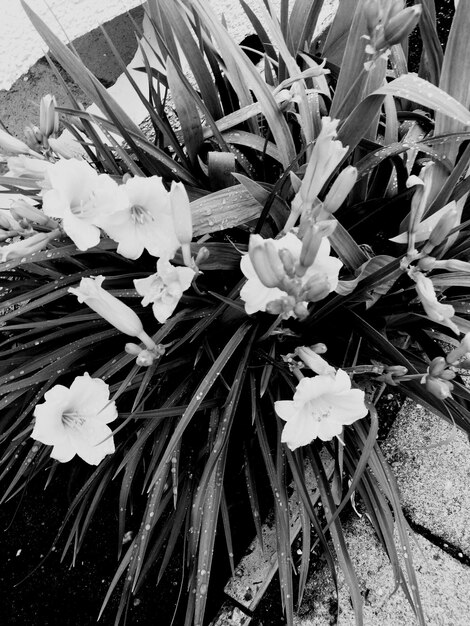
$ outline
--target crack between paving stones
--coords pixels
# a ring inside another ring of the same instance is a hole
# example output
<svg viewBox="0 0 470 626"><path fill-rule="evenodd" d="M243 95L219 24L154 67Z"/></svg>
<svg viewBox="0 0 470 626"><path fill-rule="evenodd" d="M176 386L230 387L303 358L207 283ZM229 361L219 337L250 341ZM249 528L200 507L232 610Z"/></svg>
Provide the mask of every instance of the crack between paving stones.
<svg viewBox="0 0 470 626"><path fill-rule="evenodd" d="M403 509L403 513L407 522L412 530L453 558L463 565L470 566L470 558L462 549L439 536L435 534L424 526L414 521L407 510Z"/></svg>

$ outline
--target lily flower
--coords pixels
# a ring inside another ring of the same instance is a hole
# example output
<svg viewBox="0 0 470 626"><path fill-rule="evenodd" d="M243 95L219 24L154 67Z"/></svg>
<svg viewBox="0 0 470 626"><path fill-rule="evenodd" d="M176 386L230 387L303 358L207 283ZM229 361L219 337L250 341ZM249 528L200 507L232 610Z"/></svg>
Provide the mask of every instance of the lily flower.
<svg viewBox="0 0 470 626"><path fill-rule="evenodd" d="M344 425L349 425L367 415L368 411L365 404L364 391L357 389L351 389L351 381L347 373L339 368L334 376L327 374L303 378L298 383L293 400L276 401L274 406L276 412L280 418L287 422L282 432L281 440L292 450L310 443L318 437L325 442L336 436L340 436Z"/></svg>
<svg viewBox="0 0 470 626"><path fill-rule="evenodd" d="M115 401L109 402L109 387L102 379L90 377L86 372L83 376L77 376L69 388L62 385L56 385L44 394L45 402L36 406L34 411L35 423L31 436L35 440L47 445L52 445L51 457L61 462L68 462L76 455L80 456L84 461L92 465L98 465L105 456L114 452L115 448L111 429L106 425L118 417Z"/></svg>
<svg viewBox="0 0 470 626"><path fill-rule="evenodd" d="M251 314L261 311L266 311L269 303L280 300L285 301L287 296L293 296L287 290L290 286L297 296L297 301L305 304L309 301L307 292L313 289L312 281L321 283L321 294L323 298L337 288L339 271L342 266L341 260L330 256L330 245L327 238L323 237L312 264L306 269L302 276L297 276L290 281L286 271L282 287L276 286L270 287L266 285L266 278L261 279L254 267L250 253L242 257L240 266L243 273L248 280L241 290L240 295L245 304L246 314ZM292 264L299 266L302 249L302 242L292 233L288 233L283 237L276 240L265 240L270 242L268 250L274 249L284 257L288 257ZM282 262L278 268L276 265L276 274L281 271L285 272L285 268ZM276 311L276 307L268 307L268 312ZM287 249L287 254L282 252ZM266 276L268 274L266 265Z"/></svg>
<svg viewBox="0 0 470 626"><path fill-rule="evenodd" d="M83 251L98 245L100 238L100 230L98 226L106 214L114 212L123 206L125 201L116 182L109 176L105 174L99 175L86 161L74 159L62 159L47 170L47 176L50 189L44 194L43 203L43 210L46 215L56 218L61 218L63 229L79 249Z"/></svg>
<svg viewBox="0 0 470 626"><path fill-rule="evenodd" d="M173 258L180 245L175 230L169 195L164 186L160 177L153 176L148 178L139 177L131 178L124 184L120 186L120 190L124 193L126 201L124 206L111 214L107 214L100 224L104 231L114 240L118 242L117 252L128 259L138 259L145 249L153 256L160 257Z"/></svg>
<svg viewBox="0 0 470 626"><path fill-rule="evenodd" d="M151 303L155 317L160 323L164 323L173 313L182 295L190 286L195 275L195 271L187 267L173 267L167 259L160 258L157 263L157 273L143 279L138 279L134 280L134 285L139 295L143 296L142 305L146 306Z"/></svg>
<svg viewBox="0 0 470 626"><path fill-rule="evenodd" d="M107 321L123 333L127 335L137 337L151 350L155 349L155 344L143 329L142 322L134 311L120 300L105 290L101 285L105 279L104 276L98 276L94 278L82 278L78 288L69 287L68 291L78 297L79 302L85 303Z"/></svg>

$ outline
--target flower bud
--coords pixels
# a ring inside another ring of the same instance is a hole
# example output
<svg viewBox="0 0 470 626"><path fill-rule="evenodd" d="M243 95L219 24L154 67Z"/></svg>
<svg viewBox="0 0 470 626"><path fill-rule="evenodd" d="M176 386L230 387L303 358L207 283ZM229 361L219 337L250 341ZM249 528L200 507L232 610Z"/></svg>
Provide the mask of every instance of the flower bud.
<svg viewBox="0 0 470 626"><path fill-rule="evenodd" d="M32 223L53 228L58 228L58 223L44 214L43 212L35 207L25 200L21 199L13 202L13 203L10 209L11 215L18 221L24 219Z"/></svg>
<svg viewBox="0 0 470 626"><path fill-rule="evenodd" d="M300 298L308 302L316 302L325 298L330 292L330 287L327 275L317 273L310 277L303 289Z"/></svg>
<svg viewBox="0 0 470 626"><path fill-rule="evenodd" d="M289 278L293 278L295 274L295 270L296 262L294 257L290 250L284 248L278 251L279 258L280 258L284 268L285 272Z"/></svg>
<svg viewBox="0 0 470 626"><path fill-rule="evenodd" d="M451 397L451 392L453 389L453 385L451 382L428 376L427 375L425 385L427 390L433 395L441 400Z"/></svg>
<svg viewBox="0 0 470 626"><path fill-rule="evenodd" d="M9 211L4 209L0 209L0 228L7 230L15 230L20 226L17 222L12 216Z"/></svg>
<svg viewBox="0 0 470 626"><path fill-rule="evenodd" d="M456 377L456 372L450 369L446 369L440 374L440 378L447 381L452 380Z"/></svg>
<svg viewBox="0 0 470 626"><path fill-rule="evenodd" d="M295 353L311 370L320 375L329 375L334 377L336 372L335 368L331 365L317 353L310 348L305 346L296 348Z"/></svg>
<svg viewBox="0 0 470 626"><path fill-rule="evenodd" d="M401 42L406 37L410 34L418 23L421 16L422 10L421 5L414 5L414 6L403 9L391 17L384 26L383 37L388 48Z"/></svg>
<svg viewBox="0 0 470 626"><path fill-rule="evenodd" d="M43 139L42 134L40 130L37 126L26 126L24 129L25 140L27 145L33 150L36 151L40 150L42 147Z"/></svg>
<svg viewBox="0 0 470 626"><path fill-rule="evenodd" d="M59 117L56 109L57 103L55 98L52 94L47 94L41 99L40 106L40 121L39 125L41 133L46 139L53 135L57 134L59 129Z"/></svg>
<svg viewBox="0 0 470 626"><path fill-rule="evenodd" d="M447 365L446 359L440 356L434 358L431 362L428 369L429 376L436 377L440 376L442 372L446 369Z"/></svg>
<svg viewBox="0 0 470 626"><path fill-rule="evenodd" d="M195 261L196 266L199 266L206 261L207 261L210 255L210 252L208 248L204 246L201 246L201 247L197 253Z"/></svg>
<svg viewBox="0 0 470 626"><path fill-rule="evenodd" d="M265 240L259 235L252 235L250 236L248 253L253 266L260 280L265 286L270 288L275 287L279 287L282 283L285 277L285 273L284 268L273 241L271 240Z"/></svg>
<svg viewBox="0 0 470 626"><path fill-rule="evenodd" d="M404 376L408 373L408 369L404 366L398 365L395 365L391 366L386 366L385 368L385 372L392 375L393 377L397 377Z"/></svg>
<svg viewBox="0 0 470 626"><path fill-rule="evenodd" d="M270 314L276 315L280 315L283 311L283 304L281 299L277 299L279 300L274 300L267 303L266 306L266 312Z"/></svg>
<svg viewBox="0 0 470 626"><path fill-rule="evenodd" d="M357 180L357 167L349 166L341 171L328 192L323 202L323 210L331 214L335 213L342 205L354 186Z"/></svg>
<svg viewBox="0 0 470 626"><path fill-rule="evenodd" d="M295 299L291 296L286 296L270 302L266 304L266 311L271 314L288 316L293 310L296 304Z"/></svg>
<svg viewBox="0 0 470 626"><path fill-rule="evenodd" d="M429 272L429 271L433 270L436 264L436 260L435 258L430 256L426 256L418 261L418 265L419 269L425 272Z"/></svg>
<svg viewBox="0 0 470 626"><path fill-rule="evenodd" d="M95 278L82 278L79 287L73 288L69 288L69 292L77 296L79 302L85 303L93 310L124 334L137 337L150 349L155 349L155 344L143 329L142 322L134 311L120 300L100 286L105 279L102 275Z"/></svg>
<svg viewBox="0 0 470 626"><path fill-rule="evenodd" d="M302 303L297 303L294 307L294 314L298 319L303 320L307 318L308 316L308 310L306 306Z"/></svg>
<svg viewBox="0 0 470 626"><path fill-rule="evenodd" d="M180 244L190 244L193 236L192 215L189 199L183 183L177 183L173 181L171 186L170 195L170 200L173 218L173 222L176 236Z"/></svg>
<svg viewBox="0 0 470 626"><path fill-rule="evenodd" d="M305 271L299 274L299 269L301 268L307 270L314 262L322 242L322 237L319 233L319 228L315 225L311 225L307 229L302 240L302 246L300 254L300 268L296 270L297 275L303 275Z"/></svg>
<svg viewBox="0 0 470 626"><path fill-rule="evenodd" d="M58 230L53 233L38 233L25 239L0 247L0 262L4 262L9 259L27 256L44 249L51 240L57 236Z"/></svg>
<svg viewBox="0 0 470 626"><path fill-rule="evenodd" d="M470 332L465 334L464 338L463 338L458 346L452 350L447 354L446 359L447 363L451 364L455 363L465 356L466 354L470 353Z"/></svg>
<svg viewBox="0 0 470 626"><path fill-rule="evenodd" d="M146 349L141 351L140 352L136 359L136 364L139 366L144 367L148 367L152 365L155 360L156 356L154 353Z"/></svg>
<svg viewBox="0 0 470 626"><path fill-rule="evenodd" d="M126 343L124 348L126 353L137 356L141 353L142 349L140 346L134 343Z"/></svg>
<svg viewBox="0 0 470 626"><path fill-rule="evenodd" d="M21 154L31 154L31 149L24 142L11 135L1 128L0 129L0 151L4 154L18 155Z"/></svg>
<svg viewBox="0 0 470 626"><path fill-rule="evenodd" d="M323 343L317 343L311 346L310 345L310 349L317 354L323 354L327 352L327 346Z"/></svg>

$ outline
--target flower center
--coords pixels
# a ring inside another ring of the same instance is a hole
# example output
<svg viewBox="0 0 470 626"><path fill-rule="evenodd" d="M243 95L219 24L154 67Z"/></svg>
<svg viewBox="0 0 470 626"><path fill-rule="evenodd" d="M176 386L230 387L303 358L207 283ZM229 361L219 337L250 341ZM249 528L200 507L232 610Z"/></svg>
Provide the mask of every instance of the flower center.
<svg viewBox="0 0 470 626"><path fill-rule="evenodd" d="M330 405L319 407L317 401L313 400L309 402L309 406L310 412L314 420L315 421L319 422L330 417L333 407Z"/></svg>
<svg viewBox="0 0 470 626"><path fill-rule="evenodd" d="M86 416L83 415L73 410L65 411L62 415L62 422L64 426L77 430L79 430L87 420Z"/></svg>
<svg viewBox="0 0 470 626"><path fill-rule="evenodd" d="M154 221L154 217L149 211L149 210L145 208L140 205L133 205L130 210L132 219L133 219L134 223L140 224L142 225L149 221Z"/></svg>

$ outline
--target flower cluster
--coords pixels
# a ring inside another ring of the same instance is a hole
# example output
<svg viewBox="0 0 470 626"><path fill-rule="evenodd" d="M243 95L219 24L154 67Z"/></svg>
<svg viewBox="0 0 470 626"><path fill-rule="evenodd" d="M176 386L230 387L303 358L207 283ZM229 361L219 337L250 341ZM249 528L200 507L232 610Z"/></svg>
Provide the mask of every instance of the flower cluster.
<svg viewBox="0 0 470 626"><path fill-rule="evenodd" d="M241 269L247 280L240 294L245 303L245 309L248 314L263 311L287 317L292 315L302 318L307 314L307 304L324 298L335 289L338 283L338 275L342 265L340 260L330 255L330 245L327 238L317 232L312 234L312 229L302 242L294 233L288 233L278 240L266 239L256 235L250 236L249 253L243 256L241 262Z"/></svg>

